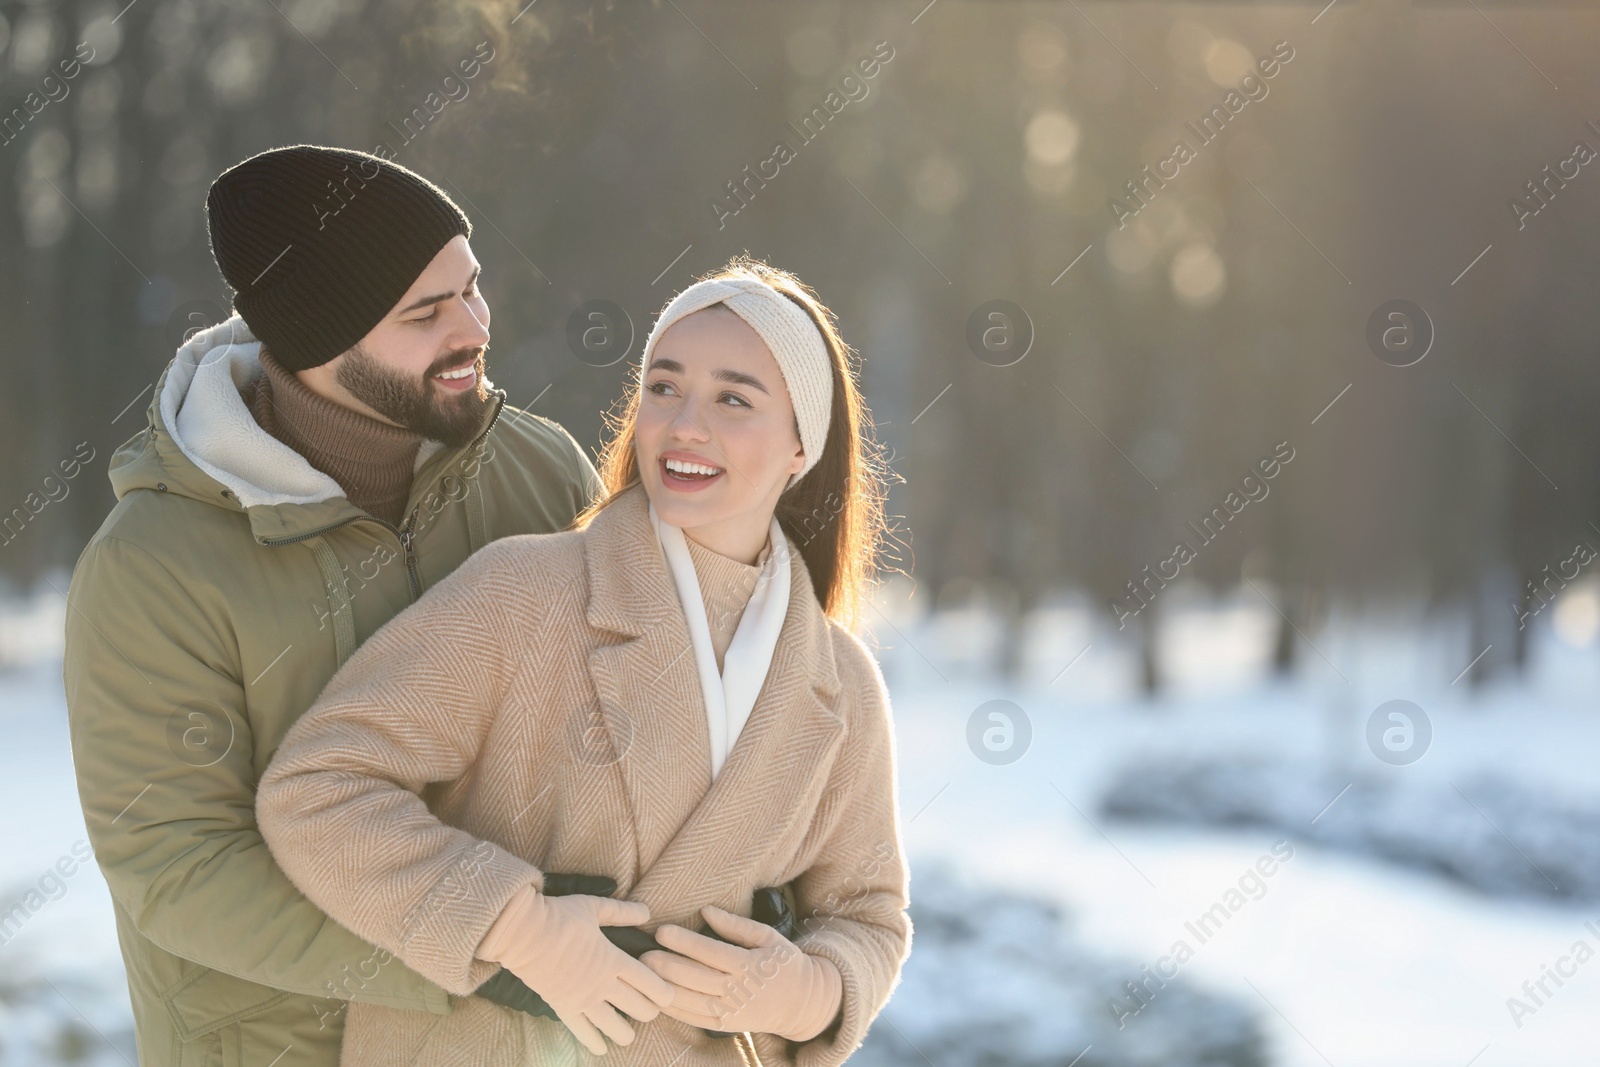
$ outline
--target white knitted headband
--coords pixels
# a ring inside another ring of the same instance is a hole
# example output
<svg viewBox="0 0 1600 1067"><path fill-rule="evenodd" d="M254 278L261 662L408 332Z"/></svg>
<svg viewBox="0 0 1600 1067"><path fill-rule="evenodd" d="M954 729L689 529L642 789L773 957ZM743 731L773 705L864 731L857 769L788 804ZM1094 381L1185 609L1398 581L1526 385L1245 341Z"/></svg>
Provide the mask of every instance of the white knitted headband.
<svg viewBox="0 0 1600 1067"><path fill-rule="evenodd" d="M823 451L831 416L833 379L831 360L823 337L809 314L781 292L764 282L748 278L705 280L684 289L666 305L653 327L645 345L642 365L647 371L656 342L668 327L689 314L722 303L756 331L773 355L784 378L797 420L801 444L806 457L805 466L791 478L785 488L793 487L819 460Z"/></svg>

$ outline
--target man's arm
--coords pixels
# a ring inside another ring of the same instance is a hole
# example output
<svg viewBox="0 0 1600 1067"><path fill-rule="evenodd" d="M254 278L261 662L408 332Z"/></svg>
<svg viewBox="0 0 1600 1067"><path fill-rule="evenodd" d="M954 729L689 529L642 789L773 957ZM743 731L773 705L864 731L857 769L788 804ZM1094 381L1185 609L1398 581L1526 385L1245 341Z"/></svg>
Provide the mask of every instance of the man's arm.
<svg viewBox="0 0 1600 1067"><path fill-rule="evenodd" d="M91 545L78 564L69 595L64 671L73 754L89 838L111 891L142 934L167 952L249 981L310 996L342 996L377 1004L445 1013L450 1009L445 991L394 959L353 989L334 982L373 958L376 948L329 918L296 889L273 859L256 826L252 737L229 619L197 600L157 558L132 543L105 537Z"/></svg>

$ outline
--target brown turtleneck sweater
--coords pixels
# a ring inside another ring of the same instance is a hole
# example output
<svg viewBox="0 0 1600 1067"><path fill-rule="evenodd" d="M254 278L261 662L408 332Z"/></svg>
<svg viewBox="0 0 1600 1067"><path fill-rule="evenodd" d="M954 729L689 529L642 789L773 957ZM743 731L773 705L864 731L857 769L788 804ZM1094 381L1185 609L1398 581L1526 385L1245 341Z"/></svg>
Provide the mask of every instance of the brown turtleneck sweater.
<svg viewBox="0 0 1600 1067"><path fill-rule="evenodd" d="M422 435L373 419L315 393L262 347L259 357L265 372L257 381L252 396L246 386L245 398L255 420L270 434L305 457L312 466L337 481L353 505L396 526L402 523L413 480L413 470Z"/></svg>
<svg viewBox="0 0 1600 1067"><path fill-rule="evenodd" d="M770 538L758 557L757 565L749 565L716 552L686 537L686 541L704 602L718 670L723 670L725 654L750 599L753 595L763 566L772 549Z"/></svg>

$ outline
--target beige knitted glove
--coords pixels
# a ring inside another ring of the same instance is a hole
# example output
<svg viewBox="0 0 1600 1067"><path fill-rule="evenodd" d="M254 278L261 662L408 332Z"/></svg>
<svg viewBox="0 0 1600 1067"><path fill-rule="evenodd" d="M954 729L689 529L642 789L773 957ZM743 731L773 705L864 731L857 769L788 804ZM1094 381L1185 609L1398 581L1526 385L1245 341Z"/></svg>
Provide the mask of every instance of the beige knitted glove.
<svg viewBox="0 0 1600 1067"><path fill-rule="evenodd" d="M650 919L645 903L586 895L548 896L526 885L509 902L475 953L478 958L501 963L546 1001L577 1039L594 1055L607 1054L606 1035L623 1047L632 1043L636 1034L619 1010L644 1023L653 1019L673 1000L674 988L649 968L609 942L599 927L637 925Z"/></svg>
<svg viewBox="0 0 1600 1067"><path fill-rule="evenodd" d="M832 961L805 953L771 926L709 905L701 910L713 930L734 943L725 943L672 924L663 924L654 931L657 942L672 951L647 951L639 959L676 988L673 1000L661 1010L668 1016L712 1031L770 1033L798 1042L808 1041L826 1029L840 1012L843 992L842 976Z"/></svg>

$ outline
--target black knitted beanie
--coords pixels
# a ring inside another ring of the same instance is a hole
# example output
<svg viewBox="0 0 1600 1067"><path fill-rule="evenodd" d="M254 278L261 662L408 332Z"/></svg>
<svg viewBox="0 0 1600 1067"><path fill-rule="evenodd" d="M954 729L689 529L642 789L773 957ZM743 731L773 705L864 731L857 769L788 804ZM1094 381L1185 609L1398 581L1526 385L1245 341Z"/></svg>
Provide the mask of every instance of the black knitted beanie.
<svg viewBox="0 0 1600 1067"><path fill-rule="evenodd" d="M442 247L457 235L471 236L471 222L442 189L407 168L366 152L325 146L297 145L262 152L227 169L213 182L206 201L212 254L235 295L234 306L251 330L286 368L299 371L326 363L354 345L388 314Z"/></svg>

